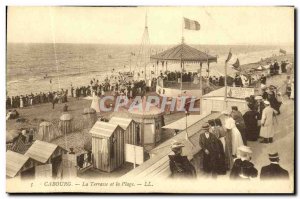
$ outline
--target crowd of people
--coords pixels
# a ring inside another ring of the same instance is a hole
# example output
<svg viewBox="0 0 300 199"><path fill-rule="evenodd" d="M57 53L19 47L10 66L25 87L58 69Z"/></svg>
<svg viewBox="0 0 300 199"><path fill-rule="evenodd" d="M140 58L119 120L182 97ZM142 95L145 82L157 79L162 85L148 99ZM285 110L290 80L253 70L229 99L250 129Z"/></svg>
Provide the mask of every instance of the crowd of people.
<svg viewBox="0 0 300 199"><path fill-rule="evenodd" d="M7 110L12 109L22 108L46 103L52 103L53 109L56 103L64 103L68 102L68 96L70 96L78 99L81 97L93 96L94 95L101 97L105 96L106 92L112 92L116 95L125 95L129 98L133 98L137 95L145 95L147 91L155 89L156 82L156 78L153 78L148 82L144 80L129 80L124 77L120 72L118 75L113 75L106 78L101 82L95 78L91 79L90 84L86 86L82 86L74 88L71 84L70 94L68 89L59 91L55 91L43 92L32 94L34 93L24 95L16 96L7 96L6 102L6 106Z"/></svg>
<svg viewBox="0 0 300 199"><path fill-rule="evenodd" d="M16 108L22 108L39 104L48 103L56 103L61 102L59 103L64 103L68 101L68 90L61 89L61 91L49 91L48 93L42 92L34 94L33 93L24 95L16 96L11 96L13 97L7 96L6 103L6 107L7 109Z"/></svg>
<svg viewBox="0 0 300 199"><path fill-rule="evenodd" d="M253 141L253 136L257 138L257 132L248 131L249 120L252 128L255 124L250 122L259 118L259 113L249 114L247 111L243 116L236 106L233 106L231 112L227 111L222 112L225 117L224 125L219 118L210 120L202 126L199 140L199 144L201 148L200 154L202 161L200 167L202 170L204 176L215 178L219 175L224 175L229 171L229 178L235 180L247 180L258 177L258 171L254 164L251 161L251 156L252 152L251 148L247 146L247 141L249 140ZM174 142L171 147L171 148L175 155L169 155L169 162L172 178L197 178L197 173L195 167L182 153L183 144L179 142ZM270 165L262 167L259 178L262 180L272 180L276 179L285 180L289 180L289 173L279 165L279 153L275 151L270 153L269 152ZM273 142L271 135L274 134L274 129L272 129L272 119L268 118L276 111L270 107L268 102L265 100L265 107L262 114L260 135L263 139L260 143L269 143ZM264 137L268 137L268 142L266 142ZM253 104L249 105L253 109Z"/></svg>
<svg viewBox="0 0 300 199"><path fill-rule="evenodd" d="M258 170L251 161L252 150L248 145L248 141L257 142L263 144L270 144L274 142L275 130L278 121L277 117L280 113L280 109L283 95L279 92L279 88L273 85L266 86L266 77L261 78L262 85L262 95L250 96L245 99L248 109L243 113L239 111L237 106L232 106L230 111L223 111L224 123L219 119L210 120L202 126L200 133L199 144L201 149L200 154L202 161L200 167L204 175L215 178L219 175L223 175L229 172L230 179L248 180L254 178L260 178L261 180L272 179L289 180L289 173L279 165L279 155L277 151L272 151L268 154L270 162L270 164L261 168L260 176L258 176ZM195 178L197 174L194 166L182 153L183 144L179 142L175 142L171 147L174 154L169 156L170 162L170 169L174 178L181 177ZM287 87L286 94L290 99L293 99L293 93L288 89L293 82L288 74L285 83Z"/></svg>
<svg viewBox="0 0 300 199"><path fill-rule="evenodd" d="M119 75L113 75L109 77L105 78L103 82L100 82L94 78L90 81L90 85L86 87L82 87L78 88L77 86L74 93L74 88L71 88L71 95L76 97L78 98L81 96L85 97L88 96L96 96L101 97L105 96L106 92L113 92L114 95L126 95L129 99L134 97L138 95L144 96L146 93L146 91L153 90L155 89L156 82L156 78L152 78L151 80L137 80L129 79L121 73L117 74Z"/></svg>
<svg viewBox="0 0 300 199"><path fill-rule="evenodd" d="M266 83L266 76L263 74L259 74L252 72L249 72L241 74L237 73L235 77L227 76L226 82L227 81L227 86L244 87L248 87L255 86L259 83ZM220 75L220 76L211 75L209 76L203 76L202 79L208 82L212 85L221 87L225 85L225 76ZM177 71L173 72L168 71L164 73L166 74L161 73L160 78L161 78L166 82L176 82L180 83L181 73ZM190 82L196 84L200 83L199 82L199 73L186 72L182 73L182 82Z"/></svg>

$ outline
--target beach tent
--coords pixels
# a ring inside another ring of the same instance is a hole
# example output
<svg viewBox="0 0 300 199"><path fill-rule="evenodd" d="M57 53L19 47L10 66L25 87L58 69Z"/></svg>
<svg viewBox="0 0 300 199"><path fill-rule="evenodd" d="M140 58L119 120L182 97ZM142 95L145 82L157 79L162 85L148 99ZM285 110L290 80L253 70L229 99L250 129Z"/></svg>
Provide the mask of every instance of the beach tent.
<svg viewBox="0 0 300 199"><path fill-rule="evenodd" d="M37 137L38 140L49 142L56 138L61 136L62 134L57 130L55 130L54 125L50 122L45 122L47 121L40 123L39 128L38 134Z"/></svg>
<svg viewBox="0 0 300 199"><path fill-rule="evenodd" d="M270 65L264 65L263 68L265 69L269 69L270 67Z"/></svg>
<svg viewBox="0 0 300 199"><path fill-rule="evenodd" d="M264 67L260 66L256 68L256 70L261 71L264 69L262 68Z"/></svg>
<svg viewBox="0 0 300 199"><path fill-rule="evenodd" d="M97 113L100 113L100 103L99 102L100 98L96 96L95 95L92 99L92 102L90 108L94 109Z"/></svg>
<svg viewBox="0 0 300 199"><path fill-rule="evenodd" d="M71 133L73 129L73 118L71 114L67 113L63 113L60 118L59 125L60 134L64 136L65 135L68 133Z"/></svg>
<svg viewBox="0 0 300 199"><path fill-rule="evenodd" d="M124 129L118 125L100 121L97 121L89 132L92 136L92 147L93 161L94 167L103 171L110 172L118 168L123 165L125 161L124 152L125 148L124 143Z"/></svg>

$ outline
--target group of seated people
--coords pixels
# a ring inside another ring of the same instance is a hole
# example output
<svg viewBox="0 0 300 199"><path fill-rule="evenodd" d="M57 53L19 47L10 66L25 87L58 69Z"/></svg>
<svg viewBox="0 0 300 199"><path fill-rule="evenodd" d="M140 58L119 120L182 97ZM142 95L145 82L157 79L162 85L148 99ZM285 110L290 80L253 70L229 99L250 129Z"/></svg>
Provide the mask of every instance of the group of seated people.
<svg viewBox="0 0 300 199"><path fill-rule="evenodd" d="M239 74L238 72L235 76L236 77L227 76L226 82L227 81L227 86L244 87L250 87L256 84L258 82L263 80L265 84L264 78L266 77L263 76L248 72L248 73ZM173 72L167 71L165 73L161 73L160 78L164 81L167 86L166 82L167 83L171 82L180 83L181 73L178 71ZM209 81L210 84L215 86L219 86L221 87L225 85L225 76L220 75L220 76L211 75L209 76L204 76L202 77L202 81ZM199 82L199 74L195 72L186 72L182 73L182 82L190 82L196 84L200 83Z"/></svg>

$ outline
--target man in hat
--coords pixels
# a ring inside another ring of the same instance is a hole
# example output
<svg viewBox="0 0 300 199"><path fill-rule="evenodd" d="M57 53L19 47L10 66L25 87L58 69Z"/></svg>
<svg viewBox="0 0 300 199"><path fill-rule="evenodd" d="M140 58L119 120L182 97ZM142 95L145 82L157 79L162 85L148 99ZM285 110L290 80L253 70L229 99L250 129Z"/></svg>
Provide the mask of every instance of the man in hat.
<svg viewBox="0 0 300 199"><path fill-rule="evenodd" d="M257 103L255 104L257 104L257 108L255 109L259 112L259 116L258 120L260 120L261 119L263 110L265 107L262 96L256 96L255 99Z"/></svg>
<svg viewBox="0 0 300 199"><path fill-rule="evenodd" d="M266 75L265 77L263 73L260 79L261 84L266 85L266 79L267 81L266 77Z"/></svg>
<svg viewBox="0 0 300 199"><path fill-rule="evenodd" d="M204 123L202 127L202 132L200 135L199 144L201 148L201 152L203 156L203 171L207 174L212 174L213 177L216 177L217 173L217 163L219 155L219 146L217 137L213 134L209 132L209 125L208 123Z"/></svg>
<svg viewBox="0 0 300 199"><path fill-rule="evenodd" d="M264 85L261 89L262 96L263 100L267 100L268 98L268 91L267 93L268 88L265 86Z"/></svg>
<svg viewBox="0 0 300 199"><path fill-rule="evenodd" d="M270 102L270 106L277 111L277 114L280 114L280 107L282 103L278 101L276 97L275 90L276 87L275 87L271 85L267 91L268 95L267 101L268 100Z"/></svg>
<svg viewBox="0 0 300 199"><path fill-rule="evenodd" d="M175 142L171 145L171 149L174 153L174 155L169 155L169 164L171 172L171 177L174 178L196 178L196 171L194 167L188 159L187 156L182 156L182 147L184 147L185 146L181 143L179 142Z"/></svg>
<svg viewBox="0 0 300 199"><path fill-rule="evenodd" d="M277 111L272 108L269 101L264 101L265 107L265 108L262 113L260 136L264 139L260 142L263 143L272 143L273 141L274 133L275 129L274 126L276 121L276 117Z"/></svg>
<svg viewBox="0 0 300 199"><path fill-rule="evenodd" d="M289 179L289 175L288 171L282 168L279 164L279 157L278 152L274 153L269 154L269 159L271 163L267 166L262 167L260 175L260 179L263 180L272 180L276 179L287 180Z"/></svg>
<svg viewBox="0 0 300 199"><path fill-rule="evenodd" d="M239 158L235 159L230 175L230 179L239 180L243 180L257 177L258 173L257 169L255 168L253 163L250 162L251 158L250 154L252 153L250 147L246 146L240 146L238 149L238 157Z"/></svg>
<svg viewBox="0 0 300 199"><path fill-rule="evenodd" d="M243 118L242 113L239 111L237 106L232 106L232 110L231 115L232 117L235 121L236 126L241 134L243 141L244 145L247 145L247 141L245 129L246 129L245 122Z"/></svg>

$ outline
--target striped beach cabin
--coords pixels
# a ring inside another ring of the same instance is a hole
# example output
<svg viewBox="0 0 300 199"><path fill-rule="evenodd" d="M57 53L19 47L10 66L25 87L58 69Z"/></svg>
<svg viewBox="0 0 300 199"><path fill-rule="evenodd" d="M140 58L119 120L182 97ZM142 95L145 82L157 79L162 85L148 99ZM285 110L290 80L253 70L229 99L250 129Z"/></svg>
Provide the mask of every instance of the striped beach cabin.
<svg viewBox="0 0 300 199"><path fill-rule="evenodd" d="M127 144L138 145L140 138L139 133L137 130L137 124L134 120L130 118L112 117L109 121L109 123L119 125L124 129L125 133L125 140L124 138L125 144Z"/></svg>
<svg viewBox="0 0 300 199"><path fill-rule="evenodd" d="M103 171L110 172L122 166L125 160L124 153L124 129L120 125L99 121L97 121L90 131L92 135L92 146L93 162L93 166L98 169Z"/></svg>

